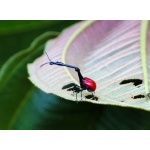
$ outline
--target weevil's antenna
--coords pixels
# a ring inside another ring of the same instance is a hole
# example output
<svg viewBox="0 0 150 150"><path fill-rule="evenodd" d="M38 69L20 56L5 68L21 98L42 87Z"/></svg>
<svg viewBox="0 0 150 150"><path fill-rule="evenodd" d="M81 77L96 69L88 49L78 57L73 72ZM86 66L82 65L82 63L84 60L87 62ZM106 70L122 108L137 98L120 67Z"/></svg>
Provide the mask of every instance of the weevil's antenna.
<svg viewBox="0 0 150 150"><path fill-rule="evenodd" d="M52 62L47 53L46 52L44 53L48 56L46 57L51 61L46 63L45 63L40 66L40 68L45 65L48 64L50 64Z"/></svg>
<svg viewBox="0 0 150 150"><path fill-rule="evenodd" d="M45 65L50 63L49 62L42 64L40 67L40 68Z"/></svg>
<svg viewBox="0 0 150 150"><path fill-rule="evenodd" d="M51 60L46 52L45 53L50 61L51 63Z"/></svg>

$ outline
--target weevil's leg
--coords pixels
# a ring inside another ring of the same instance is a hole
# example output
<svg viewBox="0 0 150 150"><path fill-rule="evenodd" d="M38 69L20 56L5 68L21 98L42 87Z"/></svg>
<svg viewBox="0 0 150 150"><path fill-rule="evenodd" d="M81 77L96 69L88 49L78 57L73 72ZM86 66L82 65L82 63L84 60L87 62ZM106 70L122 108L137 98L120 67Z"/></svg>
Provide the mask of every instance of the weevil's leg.
<svg viewBox="0 0 150 150"><path fill-rule="evenodd" d="M76 93L76 101L77 99L77 91Z"/></svg>
<svg viewBox="0 0 150 150"><path fill-rule="evenodd" d="M80 71L80 69L76 67L75 70L78 74L80 85L82 89L84 87L82 81L83 83L83 79L84 79Z"/></svg>
<svg viewBox="0 0 150 150"><path fill-rule="evenodd" d="M82 101L83 94L82 93L84 89L81 88L80 90L81 94L81 99Z"/></svg>
<svg viewBox="0 0 150 150"><path fill-rule="evenodd" d="M95 92L91 92L93 97L94 97ZM93 93L94 93L94 94L93 95Z"/></svg>

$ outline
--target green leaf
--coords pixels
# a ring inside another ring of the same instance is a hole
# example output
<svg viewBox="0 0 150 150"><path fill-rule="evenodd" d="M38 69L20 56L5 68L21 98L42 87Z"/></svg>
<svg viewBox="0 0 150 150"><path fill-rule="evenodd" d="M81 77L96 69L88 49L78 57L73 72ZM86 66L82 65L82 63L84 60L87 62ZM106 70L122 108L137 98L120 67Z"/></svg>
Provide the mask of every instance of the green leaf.
<svg viewBox="0 0 150 150"><path fill-rule="evenodd" d="M95 105L91 106L90 104L78 103L66 101L63 99L57 97L57 96L50 94L49 95L43 92L36 88L31 88L28 92L21 104L19 108L16 112L10 124L9 129L92 129L95 122L92 122L93 118L93 113L90 112L96 111L93 109L97 107ZM102 112L100 108L98 112Z"/></svg>
<svg viewBox="0 0 150 150"><path fill-rule="evenodd" d="M95 105L90 103L82 102L76 103L78 102L67 101L63 99L51 94L47 94L38 89L34 87L27 91L28 92L24 98L12 119L9 125L9 129L22 129L20 130L29 129L41 129L60 130L78 129L83 130L92 129L106 129L104 130L113 129L141 129L150 129L150 116L149 118L150 113L145 111L135 109L123 108L109 106L105 106Z"/></svg>
<svg viewBox="0 0 150 150"><path fill-rule="evenodd" d="M3 129L7 128L8 125L11 119L16 111L18 107L22 101L23 98L31 87L33 86L29 81L27 78L27 72L26 67L27 63L31 62L32 60L41 55L42 52L44 47L43 47L46 41L57 36L59 34L56 32L48 32L42 35L33 42L29 48L20 52L19 52L10 58L5 64L1 70L0 77L0 93L1 97L0 102L1 109L0 110L0 119L2 123L0 124L0 128ZM3 116L4 114L4 118Z"/></svg>

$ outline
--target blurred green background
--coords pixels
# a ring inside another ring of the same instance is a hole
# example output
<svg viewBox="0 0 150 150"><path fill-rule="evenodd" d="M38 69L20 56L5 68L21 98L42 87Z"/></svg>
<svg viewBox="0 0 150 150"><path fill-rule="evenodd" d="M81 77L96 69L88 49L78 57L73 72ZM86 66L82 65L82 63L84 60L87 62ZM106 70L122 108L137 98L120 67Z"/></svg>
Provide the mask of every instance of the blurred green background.
<svg viewBox="0 0 150 150"><path fill-rule="evenodd" d="M11 56L17 52L26 48L30 46L31 42L38 36L45 32L50 31L56 31L60 32L61 31L65 28L79 21L77 21L69 20L71 21L57 20L52 20L40 21L34 20L36 21L30 21L26 20L26 21L21 20L11 21L4 21L0 20L0 57L1 55L0 62L0 66Z"/></svg>
<svg viewBox="0 0 150 150"><path fill-rule="evenodd" d="M51 94L47 94L43 92L34 86L28 79L27 64L33 62L35 58L41 55L44 49L44 46L47 40L54 38L58 36L62 30L80 21L74 20L54 20L38 21L0 21L0 90L0 129L112 129L150 129L150 112L145 111L136 109L119 107L113 106L97 105L95 104L82 102L78 103L66 100Z"/></svg>

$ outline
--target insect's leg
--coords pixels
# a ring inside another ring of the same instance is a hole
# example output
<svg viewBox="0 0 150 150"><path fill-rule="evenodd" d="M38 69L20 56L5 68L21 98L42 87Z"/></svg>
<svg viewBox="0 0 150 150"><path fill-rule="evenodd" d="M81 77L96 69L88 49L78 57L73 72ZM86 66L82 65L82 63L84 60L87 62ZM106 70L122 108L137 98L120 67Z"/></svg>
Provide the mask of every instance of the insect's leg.
<svg viewBox="0 0 150 150"><path fill-rule="evenodd" d="M96 92L91 92L93 97L94 97L94 94L92 94Z"/></svg>
<svg viewBox="0 0 150 150"><path fill-rule="evenodd" d="M77 99L77 91L76 93L76 101Z"/></svg>
<svg viewBox="0 0 150 150"><path fill-rule="evenodd" d="M74 95L74 90L73 92L73 97Z"/></svg>

